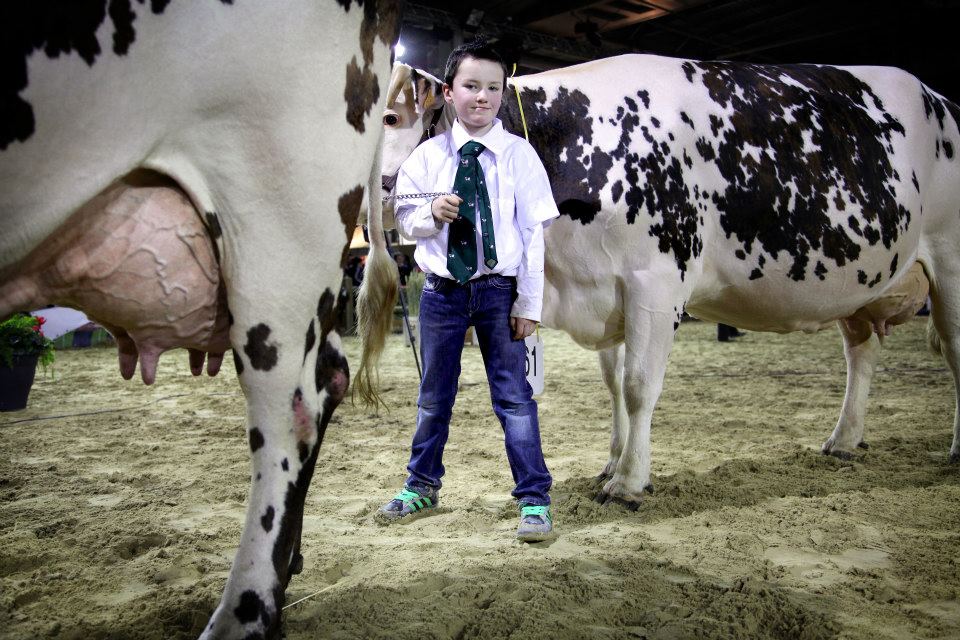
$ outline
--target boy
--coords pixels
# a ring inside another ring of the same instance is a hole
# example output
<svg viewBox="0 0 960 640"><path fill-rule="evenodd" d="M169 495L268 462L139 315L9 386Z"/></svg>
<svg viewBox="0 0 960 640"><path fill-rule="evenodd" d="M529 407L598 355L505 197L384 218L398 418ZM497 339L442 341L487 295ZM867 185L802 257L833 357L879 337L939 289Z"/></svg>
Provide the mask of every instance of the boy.
<svg viewBox="0 0 960 640"><path fill-rule="evenodd" d="M533 332L541 315L543 285L544 223L558 216L544 167L532 147L525 140L506 132L497 116L506 82L506 68L498 54L480 40L457 47L447 61L442 95L458 114L452 129L421 144L401 166L396 187L396 193L454 192L421 205L398 205L395 214L400 233L417 241L414 259L427 275L419 310L423 375L418 402L418 414L405 488L377 512L378 520L393 521L436 507L444 468L441 461L457 389L464 336L469 325L474 325L486 369L494 411L504 429L507 454L516 486L513 492L522 512L516 538L525 541L545 540L552 535L549 489L553 483L542 456L536 403L525 377L526 350L523 339Z"/></svg>

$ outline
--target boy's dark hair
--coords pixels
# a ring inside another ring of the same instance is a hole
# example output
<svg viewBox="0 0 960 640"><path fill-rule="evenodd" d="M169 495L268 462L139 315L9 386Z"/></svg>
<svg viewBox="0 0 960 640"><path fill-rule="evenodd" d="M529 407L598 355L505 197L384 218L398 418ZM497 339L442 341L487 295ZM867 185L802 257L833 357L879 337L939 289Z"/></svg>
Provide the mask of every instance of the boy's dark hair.
<svg viewBox="0 0 960 640"><path fill-rule="evenodd" d="M497 51L491 47L488 41L481 37L461 45L452 51L447 60L444 75L444 82L451 87L461 62L466 58L491 61L500 65L504 73L504 84L508 75L508 71L505 63Z"/></svg>

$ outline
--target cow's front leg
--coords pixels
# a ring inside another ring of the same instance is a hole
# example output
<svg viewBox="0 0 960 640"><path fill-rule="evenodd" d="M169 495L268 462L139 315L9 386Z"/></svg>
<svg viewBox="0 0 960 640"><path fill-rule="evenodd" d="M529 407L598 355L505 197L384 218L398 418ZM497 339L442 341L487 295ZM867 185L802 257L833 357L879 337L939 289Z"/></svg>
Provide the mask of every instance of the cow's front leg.
<svg viewBox="0 0 960 640"><path fill-rule="evenodd" d="M613 475L622 452L629 423L623 392L623 382L624 344L599 351L599 359L602 378L610 394L613 419L611 433L609 459L597 480L604 485Z"/></svg>
<svg viewBox="0 0 960 640"><path fill-rule="evenodd" d="M634 509L638 508L644 492L652 492L653 488L650 478L651 455L650 432L653 412L662 389L667 360L671 349L674 335L673 326L676 316L674 309L682 306L682 300L675 300L671 291L660 286L665 280L652 274L639 279L642 284L629 289L624 301L626 313L622 392L628 424L621 453L611 477L596 499L602 503L617 502L625 504Z"/></svg>
<svg viewBox="0 0 960 640"><path fill-rule="evenodd" d="M284 593L292 574L297 570L304 503L324 433L330 417L346 391L349 374L338 336L332 331L335 295L329 288L307 305L298 300L287 300L282 317L269 315L270 305L257 306L265 316L243 309L234 310L236 318L231 337L234 345L235 361L248 403L248 434L252 460L251 490L243 534L222 598L202 638L279 638ZM300 323L291 320L299 306L303 319Z"/></svg>
<svg viewBox="0 0 960 640"><path fill-rule="evenodd" d="M858 447L866 447L862 441L868 397L873 374L881 349L881 343L868 322L850 319L837 321L843 338L847 371L845 395L838 422L832 434L822 445L822 453L845 459L850 459Z"/></svg>

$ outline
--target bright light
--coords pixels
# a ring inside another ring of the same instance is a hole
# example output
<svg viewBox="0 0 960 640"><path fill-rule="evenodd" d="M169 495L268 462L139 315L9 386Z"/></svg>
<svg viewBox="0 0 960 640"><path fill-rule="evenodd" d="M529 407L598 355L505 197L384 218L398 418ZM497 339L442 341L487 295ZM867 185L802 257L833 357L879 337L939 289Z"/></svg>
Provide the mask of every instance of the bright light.
<svg viewBox="0 0 960 640"><path fill-rule="evenodd" d="M398 41L395 47L395 58L400 59L405 52L405 47Z"/></svg>

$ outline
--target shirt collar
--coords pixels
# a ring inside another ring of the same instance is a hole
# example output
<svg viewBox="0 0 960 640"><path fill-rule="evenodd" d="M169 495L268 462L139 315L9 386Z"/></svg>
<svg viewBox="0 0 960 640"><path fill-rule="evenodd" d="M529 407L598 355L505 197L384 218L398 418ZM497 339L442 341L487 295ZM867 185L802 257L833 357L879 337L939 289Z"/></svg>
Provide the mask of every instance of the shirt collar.
<svg viewBox="0 0 960 640"><path fill-rule="evenodd" d="M459 120L455 120L452 129L452 138L455 150L459 150L463 145L472 140L483 144L486 149L490 151L495 155L500 155L506 146L506 137L502 123L499 118L495 118L491 129L482 136L478 137L470 135L463 127Z"/></svg>

